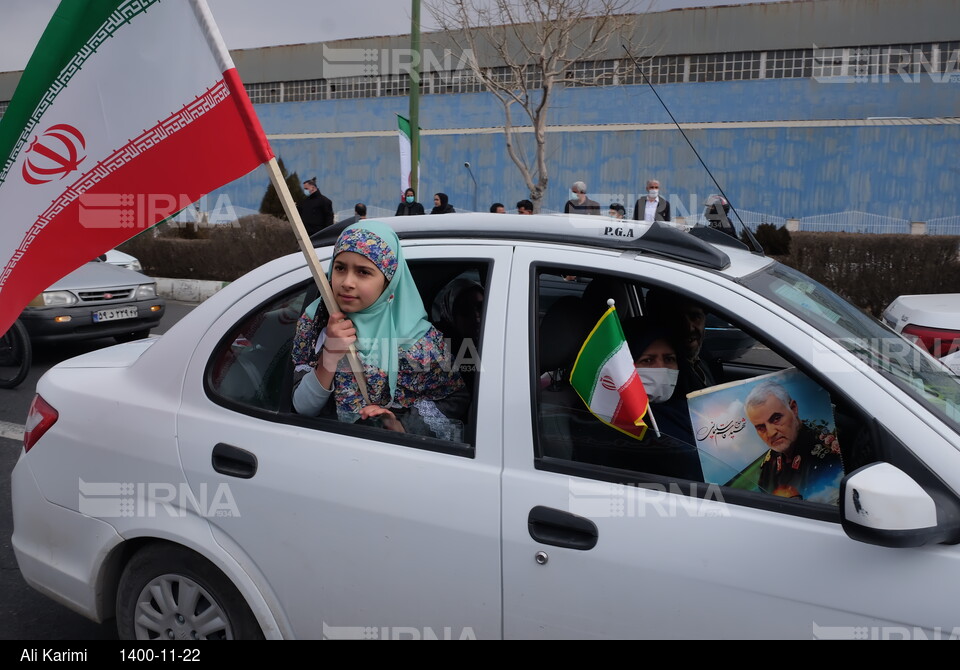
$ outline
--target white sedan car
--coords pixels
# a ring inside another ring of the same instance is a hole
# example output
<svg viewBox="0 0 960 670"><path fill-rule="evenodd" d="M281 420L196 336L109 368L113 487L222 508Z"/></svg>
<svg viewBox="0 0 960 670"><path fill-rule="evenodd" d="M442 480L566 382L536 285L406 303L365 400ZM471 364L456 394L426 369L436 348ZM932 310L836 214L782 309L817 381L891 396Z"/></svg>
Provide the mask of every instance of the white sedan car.
<svg viewBox="0 0 960 670"><path fill-rule="evenodd" d="M960 293L951 294L924 294L899 296L884 310L883 319L891 328L916 342L951 368L956 374L960 375Z"/></svg>
<svg viewBox="0 0 960 670"><path fill-rule="evenodd" d="M472 383L472 407L461 438L439 439L297 414L292 407L291 343L297 317L318 293L302 255L280 258L246 275L206 301L160 338L115 346L60 363L41 379L12 481L13 545L22 576L35 588L97 622L116 617L120 637L147 639L253 638L464 639L589 638L928 638L960 635L960 383L925 353L816 282L723 234L588 217L467 214L384 220L397 230L425 305L458 277L471 277L485 288L479 339L458 350L458 366ZM709 328L700 355L711 364L717 385L684 396L693 433L687 442L649 429L642 440L602 425L571 390L569 369L611 297L623 322L649 311L653 290L723 323L726 340L738 329L753 347L733 358L712 354ZM785 459L759 439L762 426L790 420L810 431L813 451ZM754 420L743 395L762 381L790 378L792 399L778 411ZM764 480L843 460L823 492L773 490ZM333 247L321 239L316 253L327 264Z"/></svg>

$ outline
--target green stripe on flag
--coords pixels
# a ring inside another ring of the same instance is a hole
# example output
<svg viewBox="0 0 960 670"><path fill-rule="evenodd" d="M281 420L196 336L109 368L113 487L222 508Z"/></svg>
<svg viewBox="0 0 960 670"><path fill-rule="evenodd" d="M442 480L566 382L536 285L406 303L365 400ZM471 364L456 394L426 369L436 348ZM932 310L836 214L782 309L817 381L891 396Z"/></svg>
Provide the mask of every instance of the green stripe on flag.
<svg viewBox="0 0 960 670"><path fill-rule="evenodd" d="M0 184L4 179L9 168L17 156L11 155L22 136L24 145L37 119L52 102L87 58L95 54L98 46L137 15L145 12L160 0L63 0L52 17L25 69L9 106L0 121L0 158L4 160L0 174Z"/></svg>
<svg viewBox="0 0 960 670"><path fill-rule="evenodd" d="M625 337L614 307L610 307L587 338L578 355L570 376L570 383L580 396L590 403L600 372L604 365L625 342Z"/></svg>

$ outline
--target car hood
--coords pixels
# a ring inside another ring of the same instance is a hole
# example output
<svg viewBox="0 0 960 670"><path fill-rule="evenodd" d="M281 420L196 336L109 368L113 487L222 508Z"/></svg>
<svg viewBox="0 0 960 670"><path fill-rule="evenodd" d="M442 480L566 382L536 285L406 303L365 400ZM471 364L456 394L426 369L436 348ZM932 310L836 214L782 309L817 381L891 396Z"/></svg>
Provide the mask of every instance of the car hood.
<svg viewBox="0 0 960 670"><path fill-rule="evenodd" d="M74 290L90 288L102 288L120 286L133 286L148 283L154 283L154 280L140 273L108 263L98 262L88 262L51 286L48 290Z"/></svg>
<svg viewBox="0 0 960 670"><path fill-rule="evenodd" d="M948 294L908 295L897 297L884 312L884 319L899 332L904 326L910 324L932 328L940 328L954 330L960 330L960 293Z"/></svg>
<svg viewBox="0 0 960 670"><path fill-rule="evenodd" d="M122 368L131 366L148 349L160 338L154 337L107 347L86 353L63 361L54 367L58 369L94 368Z"/></svg>

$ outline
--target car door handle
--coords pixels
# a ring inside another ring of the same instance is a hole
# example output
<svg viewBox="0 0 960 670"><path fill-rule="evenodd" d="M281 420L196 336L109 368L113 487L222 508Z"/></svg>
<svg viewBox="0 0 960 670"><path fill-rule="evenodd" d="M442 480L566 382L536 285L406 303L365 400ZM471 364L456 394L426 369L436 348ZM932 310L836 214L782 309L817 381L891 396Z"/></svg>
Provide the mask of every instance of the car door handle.
<svg viewBox="0 0 960 670"><path fill-rule="evenodd" d="M258 463L257 457L248 451L223 443L219 443L214 448L212 454L212 466L215 471L228 476L244 479L250 479L256 474Z"/></svg>
<svg viewBox="0 0 960 670"><path fill-rule="evenodd" d="M592 549L598 542L598 527L588 519L564 511L542 506L532 508L528 516L528 531L534 540L543 544L586 551Z"/></svg>

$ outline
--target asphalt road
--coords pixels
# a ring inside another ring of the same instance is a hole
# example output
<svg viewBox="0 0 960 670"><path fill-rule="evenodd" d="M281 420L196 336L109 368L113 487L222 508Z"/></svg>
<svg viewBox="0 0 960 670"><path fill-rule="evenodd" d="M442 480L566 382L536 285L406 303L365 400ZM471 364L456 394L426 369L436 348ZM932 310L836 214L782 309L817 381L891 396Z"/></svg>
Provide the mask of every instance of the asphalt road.
<svg viewBox="0 0 960 670"><path fill-rule="evenodd" d="M45 641L89 640L116 640L117 636L113 621L97 624L44 596L26 584L17 566L11 543L13 528L11 506L10 475L22 449L21 441L13 436L20 432L35 392L37 382L48 369L61 361L114 343L112 338L68 345L46 346L36 345L33 366L27 379L18 388L10 390L0 389L0 640ZM190 304L167 301L167 310L160 324L151 334L161 335L195 306Z"/></svg>

